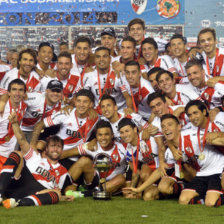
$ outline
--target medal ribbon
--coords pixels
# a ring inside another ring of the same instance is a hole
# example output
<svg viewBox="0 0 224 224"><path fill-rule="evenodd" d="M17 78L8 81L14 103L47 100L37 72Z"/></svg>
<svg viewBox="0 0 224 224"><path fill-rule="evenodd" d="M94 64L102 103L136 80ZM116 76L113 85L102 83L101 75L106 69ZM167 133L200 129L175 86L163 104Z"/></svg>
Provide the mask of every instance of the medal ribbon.
<svg viewBox="0 0 224 224"><path fill-rule="evenodd" d="M200 129L198 126L197 136L199 148L201 153L204 151L205 144L206 140L206 136L207 134L210 121L208 117L208 119L206 125L205 132L203 138L202 146L201 148L200 133Z"/></svg>
<svg viewBox="0 0 224 224"><path fill-rule="evenodd" d="M135 160L133 152L133 149L132 152L132 157L133 169L134 173L137 173L138 159L139 150L140 144L140 138L138 137L137 147L136 156L136 160Z"/></svg>
<svg viewBox="0 0 224 224"><path fill-rule="evenodd" d="M30 78L30 73L28 77L28 78L25 83L26 83L26 89L28 92L29 88L29 84ZM21 76L19 70L18 73L18 78L19 80Z"/></svg>
<svg viewBox="0 0 224 224"><path fill-rule="evenodd" d="M86 68L87 68L87 61L86 64L85 64L83 69L82 72L79 72L80 74L81 85L83 88L83 80ZM77 65L77 69L78 67L78 63L75 55L75 61ZM78 68L78 70L79 70L79 69Z"/></svg>
<svg viewBox="0 0 224 224"><path fill-rule="evenodd" d="M52 175L56 178L55 179L57 185L57 187L59 182L60 176L61 175L57 175L55 171L56 169L55 170L48 159L47 160L47 161L50 167L50 171L52 171L49 173L54 174Z"/></svg>
<svg viewBox="0 0 224 224"><path fill-rule="evenodd" d="M132 101L135 113L136 112L137 114L138 110L137 105L136 105L133 92L131 87L130 85L131 95ZM138 96L138 100L140 103L141 99L140 101L141 91L141 80L139 80L139 85Z"/></svg>
<svg viewBox="0 0 224 224"><path fill-rule="evenodd" d="M183 103L181 99L180 92L177 92L177 101L175 101L175 100L170 98L171 101L176 105L183 105ZM180 101L181 104L179 104Z"/></svg>
<svg viewBox="0 0 224 224"><path fill-rule="evenodd" d="M216 52L215 61L212 73L213 73L213 76L221 75L220 74L216 74L220 72L223 64L223 60L220 60L219 62L219 56L218 58L219 50L217 47ZM211 75L209 63L208 57L206 55L206 65L208 73L208 75ZM219 71L216 70L220 69L219 70Z"/></svg>
<svg viewBox="0 0 224 224"><path fill-rule="evenodd" d="M85 127L84 136L83 133L81 130L81 128L79 124L78 119L76 112L75 110L75 116L78 127L80 130L80 134L85 144L86 141L88 129L89 122L88 117L87 117L85 125Z"/></svg>

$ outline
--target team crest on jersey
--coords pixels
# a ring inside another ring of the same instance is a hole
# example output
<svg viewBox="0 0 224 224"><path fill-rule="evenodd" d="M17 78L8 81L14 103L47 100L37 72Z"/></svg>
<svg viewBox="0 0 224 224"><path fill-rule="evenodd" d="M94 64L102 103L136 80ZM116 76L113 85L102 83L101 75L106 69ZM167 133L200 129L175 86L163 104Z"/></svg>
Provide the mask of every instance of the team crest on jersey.
<svg viewBox="0 0 224 224"><path fill-rule="evenodd" d="M113 154L112 156L115 161L118 161L119 158L117 154Z"/></svg>
<svg viewBox="0 0 224 224"><path fill-rule="evenodd" d="M143 154L148 152L149 151L148 148L147 144L145 144L142 140L140 143L140 147L141 151Z"/></svg>
<svg viewBox="0 0 224 224"><path fill-rule="evenodd" d="M113 85L114 85L114 79L110 79L110 84Z"/></svg>
<svg viewBox="0 0 224 224"><path fill-rule="evenodd" d="M74 86L70 85L68 87L69 91L72 91L73 87Z"/></svg>
<svg viewBox="0 0 224 224"><path fill-rule="evenodd" d="M192 153L192 149L190 147L186 147L185 150L189 153L191 154Z"/></svg>
<svg viewBox="0 0 224 224"><path fill-rule="evenodd" d="M204 96L206 100L209 100L209 94L208 93L204 93Z"/></svg>
<svg viewBox="0 0 224 224"><path fill-rule="evenodd" d="M147 5L147 0L131 0L131 4L133 9L135 13L139 15L143 13L144 12Z"/></svg>

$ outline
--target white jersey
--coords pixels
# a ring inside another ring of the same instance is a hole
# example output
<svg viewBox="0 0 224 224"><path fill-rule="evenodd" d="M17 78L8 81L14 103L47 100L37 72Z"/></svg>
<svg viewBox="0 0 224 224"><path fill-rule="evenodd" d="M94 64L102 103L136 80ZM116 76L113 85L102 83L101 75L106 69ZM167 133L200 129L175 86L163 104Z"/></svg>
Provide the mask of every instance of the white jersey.
<svg viewBox="0 0 224 224"><path fill-rule="evenodd" d="M148 120L148 119L151 114L151 110L147 102L148 95L154 92L154 90L150 83L146 80L144 78L140 77L140 84L138 88L131 88L127 81L125 82L126 88L127 89L129 94L132 98L132 101L134 101L137 111L144 119Z"/></svg>
<svg viewBox="0 0 224 224"><path fill-rule="evenodd" d="M175 68L176 68L177 72L180 77L186 77L187 75L185 67L187 63L187 61L183 62L183 63L178 60L178 58L174 58L173 60Z"/></svg>
<svg viewBox="0 0 224 224"><path fill-rule="evenodd" d="M0 65L0 82L6 73L7 72L13 68L9 65L1 64Z"/></svg>
<svg viewBox="0 0 224 224"><path fill-rule="evenodd" d="M67 169L60 164L61 163L52 164L49 162L47 158L45 158L41 157L41 154L37 152L32 149L30 149L24 157L26 164L27 167L34 178L34 179L47 189L54 189L56 188L63 189L67 186L64 186L66 182L66 184L70 185L72 184L70 176L68 173Z"/></svg>
<svg viewBox="0 0 224 224"><path fill-rule="evenodd" d="M14 151L15 146L17 141L15 136L11 125L9 122L8 118L10 114L13 110L11 106L9 99L8 102L6 104L4 112L2 116L0 116L0 155L4 157L8 157L11 152ZM17 118L19 122L21 121L23 116L24 116L26 108L26 104L22 101L20 104L20 107L16 110L17 114Z"/></svg>
<svg viewBox="0 0 224 224"><path fill-rule="evenodd" d="M16 68L13 69L7 72L1 81L1 88L3 88L7 90L8 88L9 83L13 80L18 78L22 80L26 85L26 90L29 92L35 92L40 91L40 87L41 87L40 83L40 79L38 74L34 71L32 71L29 75L27 80L23 79L22 76L19 75L19 70Z"/></svg>
<svg viewBox="0 0 224 224"><path fill-rule="evenodd" d="M191 92L193 92L193 91L200 96L201 101L202 100L208 105L209 109L212 109L216 107L222 106L221 99L221 98L224 94L224 82L222 81L220 81L216 83L214 87L210 87L204 86L203 88L199 88L192 86L194 85L189 84L188 86L192 89Z"/></svg>
<svg viewBox="0 0 224 224"><path fill-rule="evenodd" d="M40 82L41 84L41 92L44 92L47 88L48 83L52 80L58 80L62 82L63 86L63 92L64 96L68 98L72 98L77 90L80 77L75 75L69 74L69 75L68 79L62 80L58 77L50 78L52 77L43 77Z"/></svg>
<svg viewBox="0 0 224 224"><path fill-rule="evenodd" d="M203 147L203 138L205 131L206 130L202 129L198 131L198 128L189 128L182 131L181 130L182 150L187 157L188 161L197 171L196 177L197 176L207 176L222 173L224 166L224 156L220 152L216 150L214 146L209 145L205 145L204 150ZM203 155L204 159L200 159L202 154ZM198 142L198 138L200 139L200 143ZM201 150L199 146L199 145L201 145Z"/></svg>
<svg viewBox="0 0 224 224"><path fill-rule="evenodd" d="M116 77L115 72L110 70L108 74L99 74L99 77L100 83L99 85L98 78L98 74L97 70L92 71L94 72L90 72L85 74L83 79L84 87L85 89L89 89L93 93L95 100L95 106L98 106L99 101L103 94L107 94L115 98L118 109L122 109L126 106L126 102L124 97L122 93L126 92L125 86L120 78Z"/></svg>
<svg viewBox="0 0 224 224"><path fill-rule="evenodd" d="M151 69L155 67L159 67L165 70L167 70L171 72L172 73L177 72L177 71L175 67L174 63L171 57L167 55L161 55L160 57L159 55L156 61L153 65L145 65L146 68L147 66L147 72L151 70Z"/></svg>
<svg viewBox="0 0 224 224"><path fill-rule="evenodd" d="M56 134L59 136L64 140L64 150L72 149L72 148L76 147L81 144L85 143L89 138L98 120L98 117L94 120L90 120L86 118L80 118L76 116L76 109L74 109L69 113L71 114L67 115L61 112L60 111L55 114L48 117L44 118L43 122L44 120L45 127L48 127L61 124L60 129L60 131Z"/></svg>
<svg viewBox="0 0 224 224"><path fill-rule="evenodd" d="M199 95L193 91L192 90L188 85L180 84L176 84L176 93L175 97L171 99L172 98L168 98L173 102L174 105L186 105L189 101L198 99L199 97Z"/></svg>
<svg viewBox="0 0 224 224"><path fill-rule="evenodd" d="M53 106L51 106L47 105L46 99L45 97L45 93L33 92L35 93L27 93L28 99L24 101L27 105L27 109L22 121L21 127L22 131L33 131L35 124L46 117L51 115L54 114L61 109L61 104L60 102Z"/></svg>
<svg viewBox="0 0 224 224"><path fill-rule="evenodd" d="M139 149L138 160L144 163L149 165L152 168L157 168L159 167L158 148L157 144L155 141L154 137L150 137L149 140L146 141L142 140L142 133L140 133L139 136ZM137 153L137 146L134 146L129 143L128 143L126 147L126 158L127 162L133 162L132 156L133 157L136 159Z"/></svg>
<svg viewBox="0 0 224 224"><path fill-rule="evenodd" d="M88 155L92 157L93 159L93 160L100 154L104 154L110 157L111 161L112 161L113 167L108 171L108 175L106 176L106 180L108 181L120 174L124 173L126 164L125 159L125 150L124 146L120 143L116 142L114 142L114 146L109 150L103 150L99 143L97 141L97 150L95 151L90 151L86 149L85 149L80 145L78 148L80 156L81 155Z"/></svg>
<svg viewBox="0 0 224 224"><path fill-rule="evenodd" d="M216 48L216 56L210 59L209 59L204 51L202 52L202 56L205 62L205 64L203 64L203 68L204 68L206 74L216 77L214 76L224 76L224 48Z"/></svg>
<svg viewBox="0 0 224 224"><path fill-rule="evenodd" d="M113 130L114 137L116 140L116 141L120 142L121 138L120 140L120 134L118 130L118 123L119 123L121 119L126 118L130 118L135 123L139 130L142 130L142 128L146 128L148 126L148 122L145 121L142 117L142 116L136 113L132 113L126 116L125 115L124 113L119 111L118 113L119 119L119 120L113 123L111 123L108 119L103 116L100 118L109 122L110 122L111 125Z"/></svg>

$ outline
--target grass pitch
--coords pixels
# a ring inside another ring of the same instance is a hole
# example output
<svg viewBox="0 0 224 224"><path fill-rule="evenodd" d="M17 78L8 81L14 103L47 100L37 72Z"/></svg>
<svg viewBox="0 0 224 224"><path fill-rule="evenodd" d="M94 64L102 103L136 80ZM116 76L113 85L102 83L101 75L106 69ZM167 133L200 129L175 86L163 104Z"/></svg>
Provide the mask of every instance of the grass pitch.
<svg viewBox="0 0 224 224"><path fill-rule="evenodd" d="M206 223L212 224L223 223L224 219L224 207L214 208L209 208L202 205L182 206L178 204L176 200L168 200L144 202L143 200L128 200L121 197L115 197L110 201L95 201L91 198L85 198L77 199L73 202L61 202L55 205L38 207L19 207L8 210L1 206L0 209L0 224L139 224L164 223L168 224L179 223L183 224Z"/></svg>

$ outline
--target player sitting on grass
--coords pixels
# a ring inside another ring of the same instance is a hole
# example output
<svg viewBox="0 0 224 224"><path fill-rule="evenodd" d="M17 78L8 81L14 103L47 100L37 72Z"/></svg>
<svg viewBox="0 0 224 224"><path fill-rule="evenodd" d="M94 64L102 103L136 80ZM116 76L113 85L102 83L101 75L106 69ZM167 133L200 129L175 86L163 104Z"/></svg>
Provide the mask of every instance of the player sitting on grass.
<svg viewBox="0 0 224 224"><path fill-rule="evenodd" d="M79 146L73 149L64 151L61 158L66 158L66 157L82 155L83 156L89 156L93 159L97 158L98 155L103 153L110 157L113 164L113 166L108 172L107 176L101 177L99 178L103 178L106 182L106 188L107 192L113 193L119 191L125 184L125 179L123 175L125 168L125 150L123 145L113 140L113 133L111 125L108 121L101 120L97 123L96 128L96 137L97 141L96 146L96 151L91 151L85 148L86 144ZM78 179L81 174L91 177L96 180L91 182L95 182L97 187L99 184L94 177L95 171L93 167L93 162L90 167L90 165L86 166L86 164L79 164L78 161L73 165L77 167L73 169L73 177L77 176ZM88 192L86 192L85 196L89 196Z"/></svg>
<svg viewBox="0 0 224 224"><path fill-rule="evenodd" d="M0 202L3 202L3 206L7 208L13 208L17 206L30 206L35 205L37 206L49 204L54 204L64 199L67 200L71 200L74 198L70 196L61 196L68 190L74 189L69 175L66 169L60 164L58 162L63 150L63 141L57 136L52 136L48 138L44 156L38 153L38 152L31 148L19 126L15 111L9 117L12 127L21 149L21 151L15 151L10 154L3 166L0 177ZM7 199L3 201L3 198L9 198Z"/></svg>

